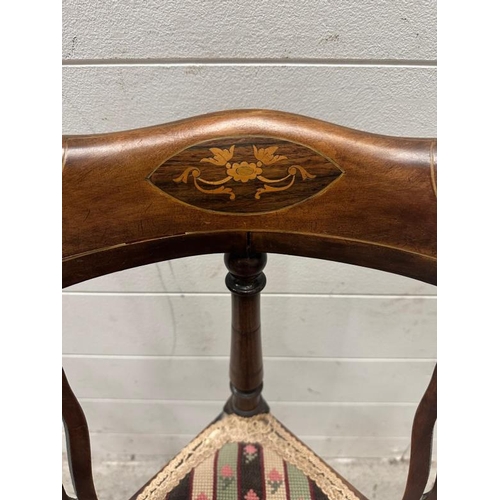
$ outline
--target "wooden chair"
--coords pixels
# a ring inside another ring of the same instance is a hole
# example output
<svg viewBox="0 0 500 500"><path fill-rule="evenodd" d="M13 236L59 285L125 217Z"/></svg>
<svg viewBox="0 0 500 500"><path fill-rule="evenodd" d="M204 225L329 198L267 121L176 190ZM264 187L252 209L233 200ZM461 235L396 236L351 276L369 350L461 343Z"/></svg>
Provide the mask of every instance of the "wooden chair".
<svg viewBox="0 0 500 500"><path fill-rule="evenodd" d="M436 145L435 139L399 138L374 135L291 114L274 111L244 110L214 113L159 126L109 134L63 137L63 288L105 274L165 260L210 253L223 253L228 272L226 282L232 296L232 335L230 361L230 396L222 413L132 498L140 500L172 499L212 500L230 498L246 500L302 498L354 500L366 498L301 442L269 413L269 407L261 394L263 377L260 331L260 293L267 281L263 272L267 252L326 259L390 272L436 284ZM411 437L411 458L404 500L436 499L436 482L429 492L423 492L429 477L433 428L436 417L436 370L416 412ZM78 500L97 499L92 479L89 434L83 413L63 374L63 417L67 434L69 463Z"/></svg>

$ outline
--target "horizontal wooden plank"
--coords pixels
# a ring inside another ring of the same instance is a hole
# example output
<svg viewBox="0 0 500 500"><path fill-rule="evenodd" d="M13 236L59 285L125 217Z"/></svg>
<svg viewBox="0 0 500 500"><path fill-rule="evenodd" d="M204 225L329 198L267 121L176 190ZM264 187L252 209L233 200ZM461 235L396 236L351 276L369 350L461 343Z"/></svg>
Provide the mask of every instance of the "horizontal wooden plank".
<svg viewBox="0 0 500 500"><path fill-rule="evenodd" d="M399 437L406 438L410 436L411 425L417 404L343 404L309 403L283 403L270 401L274 415L289 429L300 437L319 435L324 436L379 437ZM180 434L195 435L203 429L221 412L223 401L204 402L116 401L89 400L80 399L87 418L91 432L100 433L155 434Z"/></svg>
<svg viewBox="0 0 500 500"><path fill-rule="evenodd" d="M436 136L436 67L369 67L289 66L203 65L181 66L158 65L154 66L110 67L82 67L68 66L63 68L63 133L76 134L107 132L157 124L224 109L258 108L275 109L297 113L370 132L401 136Z"/></svg>
<svg viewBox="0 0 500 500"><path fill-rule="evenodd" d="M435 361L406 361L338 360L287 358L264 359L265 382L264 397L273 401L324 402L419 402L428 384ZM90 357L64 357L63 364L73 389L79 398L141 399L148 400L223 400L229 398L228 379L229 362L227 358L158 358L148 357L144 358Z"/></svg>
<svg viewBox="0 0 500 500"><path fill-rule="evenodd" d="M232 2L227 0L206 2L191 0L173 3L156 0L145 2L116 2L92 0L81 1L70 0L63 3L63 59L208 58L318 58L433 59L436 53L436 6L434 1L414 2L407 0L383 3L364 1L352 2L321 0L313 2L290 0L271 2L260 0L252 2Z"/></svg>
<svg viewBox="0 0 500 500"><path fill-rule="evenodd" d="M267 284L263 293L286 293L353 294L411 295L435 295L436 287L418 281L393 274L352 265L313 259L273 254L268 256L268 263L265 269ZM224 282L227 271L224 265L222 255L203 255L205 256L183 258L157 264L153 264L101 277L67 288L66 291L107 292L180 292L184 293L217 292L228 292Z"/></svg>
<svg viewBox="0 0 500 500"><path fill-rule="evenodd" d="M436 300L432 298L373 298L266 296L262 298L262 323L264 354L270 356L344 357L365 358L434 358L436 354ZM67 354L82 354L224 356L229 354L230 330L230 295L215 296L211 295L174 296L156 295L64 295L63 300L63 351Z"/></svg>

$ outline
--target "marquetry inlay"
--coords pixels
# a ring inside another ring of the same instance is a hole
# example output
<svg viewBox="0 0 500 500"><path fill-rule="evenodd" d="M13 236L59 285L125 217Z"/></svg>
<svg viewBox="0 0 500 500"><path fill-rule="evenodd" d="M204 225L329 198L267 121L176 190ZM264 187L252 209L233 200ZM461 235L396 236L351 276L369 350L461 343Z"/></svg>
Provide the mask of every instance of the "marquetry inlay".
<svg viewBox="0 0 500 500"><path fill-rule="evenodd" d="M149 176L150 182L163 191L181 201L199 208L223 212L246 213L264 212L282 209L316 195L331 183L341 177L343 172L335 162L304 146L287 141L260 137L246 137L242 138L225 138L199 144L184 150L167 160Z"/></svg>

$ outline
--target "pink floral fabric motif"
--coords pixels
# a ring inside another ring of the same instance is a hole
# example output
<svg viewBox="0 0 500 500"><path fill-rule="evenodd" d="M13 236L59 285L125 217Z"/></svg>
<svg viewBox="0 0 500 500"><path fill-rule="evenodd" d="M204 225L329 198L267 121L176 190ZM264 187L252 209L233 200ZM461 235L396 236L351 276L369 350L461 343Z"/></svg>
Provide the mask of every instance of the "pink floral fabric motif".
<svg viewBox="0 0 500 500"><path fill-rule="evenodd" d="M283 476L274 468L267 474L268 483L271 488L271 493L274 494L276 493L283 483Z"/></svg>
<svg viewBox="0 0 500 500"><path fill-rule="evenodd" d="M245 500L260 500L258 496L254 491L253 489L252 489L248 491L248 493L244 496Z"/></svg>
<svg viewBox="0 0 500 500"><path fill-rule="evenodd" d="M256 447L252 444L248 444L244 447L243 451L245 458L245 463L249 463L253 461L257 456L258 451Z"/></svg>
<svg viewBox="0 0 500 500"><path fill-rule="evenodd" d="M229 465L225 464L221 469L221 473L222 477L227 478L229 478L234 477L234 473L232 469Z"/></svg>
<svg viewBox="0 0 500 500"><path fill-rule="evenodd" d="M220 473L220 478L222 482L223 489L227 489L229 485L233 482L235 478L233 469L227 464L221 468Z"/></svg>
<svg viewBox="0 0 500 500"><path fill-rule="evenodd" d="M208 498L205 494L205 492L204 494L203 492L199 494L196 498L196 500L208 500Z"/></svg>

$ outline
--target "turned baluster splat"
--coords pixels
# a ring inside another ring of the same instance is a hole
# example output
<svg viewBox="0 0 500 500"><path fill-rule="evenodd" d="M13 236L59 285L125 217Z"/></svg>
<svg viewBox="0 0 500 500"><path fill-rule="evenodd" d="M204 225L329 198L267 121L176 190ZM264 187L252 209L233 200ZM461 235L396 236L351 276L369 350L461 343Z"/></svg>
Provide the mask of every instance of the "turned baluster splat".
<svg viewBox="0 0 500 500"><path fill-rule="evenodd" d="M240 255L233 253L226 253L224 259L229 272L226 278L226 285L231 292L232 300L232 310L230 370L230 386L232 394L225 407L225 412L248 416L268 411L268 407L261 395L263 384L263 366L261 340L260 302L260 293L265 286L267 280L263 272L268 256L264 253L258 253L247 256Z"/></svg>

